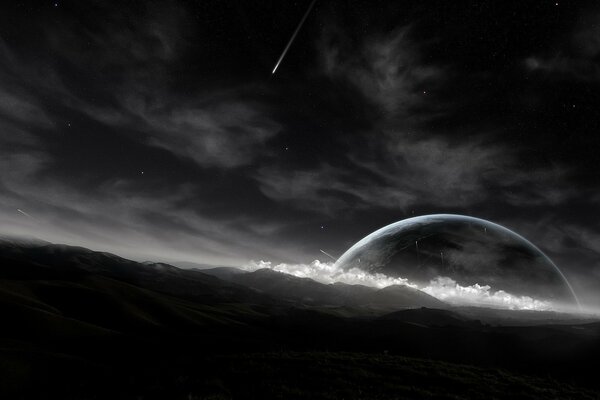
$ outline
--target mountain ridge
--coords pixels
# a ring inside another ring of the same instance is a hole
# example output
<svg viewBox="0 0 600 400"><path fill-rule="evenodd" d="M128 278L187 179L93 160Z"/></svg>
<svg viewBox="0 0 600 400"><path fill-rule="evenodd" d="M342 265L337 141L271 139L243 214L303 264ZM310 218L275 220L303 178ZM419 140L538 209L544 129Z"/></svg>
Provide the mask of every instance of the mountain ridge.
<svg viewBox="0 0 600 400"><path fill-rule="evenodd" d="M253 288L272 296L309 305L317 304L347 306L378 306L390 308L411 308L415 307L448 308L445 303L425 293L407 286L395 285L383 288L376 288L358 284L335 283L329 284L321 283L309 278L303 278L265 268L249 272L241 270L238 272L231 269L225 270L219 268L215 270L202 270L207 274L214 274L226 280Z"/></svg>

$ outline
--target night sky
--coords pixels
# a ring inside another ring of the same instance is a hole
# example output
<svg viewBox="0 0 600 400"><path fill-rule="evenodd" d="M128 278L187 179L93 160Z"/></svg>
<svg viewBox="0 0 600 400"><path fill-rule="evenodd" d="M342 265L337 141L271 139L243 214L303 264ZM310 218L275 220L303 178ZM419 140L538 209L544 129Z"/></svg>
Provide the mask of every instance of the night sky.
<svg viewBox="0 0 600 400"><path fill-rule="evenodd" d="M240 265L253 260L294 263L323 259L320 248L338 257L355 242L377 228L408 217L433 213L465 214L497 222L527 237L556 261L587 305L600 305L600 179L600 4L582 1L317 1L275 74L270 73L311 1L193 1L169 2L118 1L67 1L3 2L0 13L0 231L103 250L138 259L186 261L209 264Z"/></svg>

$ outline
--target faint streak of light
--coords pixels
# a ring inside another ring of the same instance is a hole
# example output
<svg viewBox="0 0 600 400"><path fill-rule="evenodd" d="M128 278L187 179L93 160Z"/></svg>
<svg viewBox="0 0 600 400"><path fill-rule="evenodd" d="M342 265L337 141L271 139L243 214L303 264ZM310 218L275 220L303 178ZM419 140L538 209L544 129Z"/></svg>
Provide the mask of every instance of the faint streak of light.
<svg viewBox="0 0 600 400"><path fill-rule="evenodd" d="M417 238L416 241L419 241L424 239L435 235L435 233L433 234L431 234L423 236ZM412 243L409 244L397 250L398 253L404 250L413 246Z"/></svg>
<svg viewBox="0 0 600 400"><path fill-rule="evenodd" d="M332 260L337 261L337 258L334 257L328 253L320 249L320 252L332 259Z"/></svg>
<svg viewBox="0 0 600 400"><path fill-rule="evenodd" d="M289 41L283 51L274 68L272 72L272 74L274 74L285 56L291 45L308 16L316 1L317 0L312 0L308 8Z"/></svg>
<svg viewBox="0 0 600 400"><path fill-rule="evenodd" d="M416 240L415 243L416 250L417 256L417 264L419 267L420 263L419 250L418 244L418 240Z"/></svg>
<svg viewBox="0 0 600 400"><path fill-rule="evenodd" d="M20 209L16 209L17 211L18 212L25 216L29 218L37 221L37 219L31 216L31 215Z"/></svg>

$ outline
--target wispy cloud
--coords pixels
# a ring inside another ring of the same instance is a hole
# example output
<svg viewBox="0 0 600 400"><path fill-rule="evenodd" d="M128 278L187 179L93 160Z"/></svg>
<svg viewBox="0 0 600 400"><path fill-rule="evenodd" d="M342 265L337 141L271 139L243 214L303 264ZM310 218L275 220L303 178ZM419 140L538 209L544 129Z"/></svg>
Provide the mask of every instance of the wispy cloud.
<svg viewBox="0 0 600 400"><path fill-rule="evenodd" d="M410 37L411 31L410 27L404 27L387 34L369 36L355 47L353 43L349 43L343 31L330 26L324 32L319 42L324 72L333 79L345 79L352 83L365 97L382 108L387 113L400 113L404 114L413 107L426 104L427 91L434 89L445 76L443 69L437 66L425 64L420 55L418 47Z"/></svg>
<svg viewBox="0 0 600 400"><path fill-rule="evenodd" d="M379 111L371 122L371 126L358 131L353 139L356 143L347 150L342 160L327 161L307 167L289 169L284 165L263 166L255 175L262 192L270 198L323 214L338 215L349 210L380 208L406 211L415 206L428 206L445 209L472 207L492 200L514 206L556 205L565 203L574 193L568 182L569 170L559 165L529 166L525 171L522 160L527 157L521 149L507 146L502 139L503 128L467 127L461 132L444 132L431 127L428 122L452 111L454 107L441 99L436 93L452 76L451 68L426 63L420 53L422 49L411 36L410 26L383 35L369 36L356 43L349 43L345 35L336 28L326 28L319 43L324 74L332 80L349 83Z"/></svg>
<svg viewBox="0 0 600 400"><path fill-rule="evenodd" d="M278 221L234 209L226 216L210 213L221 198L207 195L211 180L205 176L253 164L265 151L264 144L279 133L280 127L270 116L269 106L255 96L257 87L250 83L229 82L225 85L197 84L197 79L181 72L182 60L187 56L193 37L188 13L179 5L150 5L134 12L108 6L101 2L91 2L86 14L100 17L82 21L72 19L43 21L39 25L41 46L35 54L24 51L0 37L0 178L0 230L6 234L29 234L53 241L80 245L136 257L236 264L246 261L248 256L269 253L277 259L290 257L288 249L274 247L265 239L276 234ZM169 179L170 170L161 176L131 176L131 165L111 166L113 156L121 153L123 144L139 153L131 157L142 161L137 169L142 170L156 159L180 158L186 165L181 178ZM157 149L165 151L158 157L145 157ZM89 150L96 146L106 146L107 152ZM100 156L88 161L83 154ZM34 216L35 220L28 218L18 210ZM237 227L241 220L245 229Z"/></svg>
<svg viewBox="0 0 600 400"><path fill-rule="evenodd" d="M542 72L553 78L573 79L583 81L596 82L600 81L600 66L597 61L598 56L600 53L600 17L596 12L580 17L578 24L570 34L570 37L561 44L559 50L550 55L538 54L531 55L525 59L524 64L528 70Z"/></svg>
<svg viewBox="0 0 600 400"><path fill-rule="evenodd" d="M191 91L176 88L174 76L191 42L186 12L179 7L149 7L140 18L117 11L111 12L96 3L97 11L109 20L92 27L70 21L65 26L49 24L44 28L48 47L52 52L52 63L37 63L15 54L6 43L0 41L0 51L5 56L0 81L9 82L13 92L0 90L0 115L23 122L50 125L50 118L45 111L29 93L35 88L38 94L43 91L64 107L77 113L81 113L134 140L164 149L175 155L189 159L202 166L230 168L249 164L260 155L263 144L278 133L280 126L270 117L266 106L251 95L256 88L233 83L217 88L204 87ZM89 88L84 92L71 83L66 71L54 66L58 62L69 66L68 70L84 78ZM186 75L176 77L182 81L194 79ZM103 79L107 73L111 75L111 79Z"/></svg>
<svg viewBox="0 0 600 400"><path fill-rule="evenodd" d="M145 193L137 190L134 182L121 180L105 184L93 193L83 193L57 180L36 178L39 159L23 156L2 160L14 167L19 166L18 174L4 175L0 180L0 187L6 188L0 198L0 231L4 234L32 235L42 239L88 247L93 249L113 252L138 259L183 260L206 263L238 265L246 260L245 255L271 253L274 257L283 258L289 255L285 250L269 246L267 238L269 234L261 235L240 230L231 225L233 219L215 219L199 213L192 208L181 206L197 196L195 188L184 185L171 187L169 193L158 197L151 193ZM17 210L36 216L34 221ZM245 224L251 226L256 222L249 218Z"/></svg>
<svg viewBox="0 0 600 400"><path fill-rule="evenodd" d="M269 139L276 135L280 128L278 124L265 115L260 105L248 102L244 103L233 98L224 98L217 96L208 104L164 104L159 96L155 97L153 102L144 100L144 96L136 95L127 95L123 106L134 116L140 118L134 120L143 122L142 126L131 123L130 127L138 130L142 129L148 136L148 144L163 148L173 153L190 159L203 166L215 166L223 168L235 167L248 164L260 154L261 146Z"/></svg>
<svg viewBox="0 0 600 400"><path fill-rule="evenodd" d="M287 201L300 207L328 214L337 214L349 209L354 210L372 207L406 210L415 205L431 205L437 207L466 207L482 203L492 198L496 201L502 200L515 206L554 205L566 202L575 192L565 181L568 172L559 167L522 170L517 155L502 145L484 140L457 141L434 135L416 135L399 132L395 134L389 133L379 140L380 147L374 150L362 149L347 154L347 164L340 165L323 164L312 169L287 171L283 169L265 167L258 172L256 177L264 194L276 200Z"/></svg>

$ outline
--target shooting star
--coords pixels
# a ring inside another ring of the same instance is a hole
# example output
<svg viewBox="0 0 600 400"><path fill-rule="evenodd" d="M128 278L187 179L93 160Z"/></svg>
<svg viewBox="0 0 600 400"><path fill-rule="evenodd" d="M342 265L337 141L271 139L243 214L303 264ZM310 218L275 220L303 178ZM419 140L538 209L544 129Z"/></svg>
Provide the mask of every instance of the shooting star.
<svg viewBox="0 0 600 400"><path fill-rule="evenodd" d="M293 34L291 38L284 49L275 66L272 72L272 74L274 74L285 56L289 49L291 45L305 21L314 5L316 1L317 0L312 0L308 8L296 29Z"/></svg>
<svg viewBox="0 0 600 400"><path fill-rule="evenodd" d="M16 209L17 211L18 212L25 216L29 218L37 221L36 218L33 217L24 211L20 209Z"/></svg>
<svg viewBox="0 0 600 400"><path fill-rule="evenodd" d="M332 259L333 261L337 262L337 258L334 257L328 253L320 249L320 252Z"/></svg>

